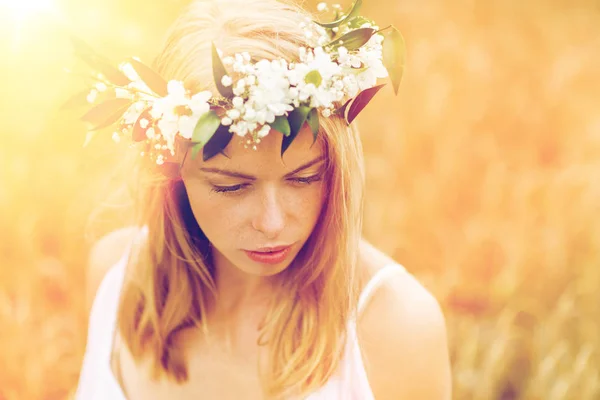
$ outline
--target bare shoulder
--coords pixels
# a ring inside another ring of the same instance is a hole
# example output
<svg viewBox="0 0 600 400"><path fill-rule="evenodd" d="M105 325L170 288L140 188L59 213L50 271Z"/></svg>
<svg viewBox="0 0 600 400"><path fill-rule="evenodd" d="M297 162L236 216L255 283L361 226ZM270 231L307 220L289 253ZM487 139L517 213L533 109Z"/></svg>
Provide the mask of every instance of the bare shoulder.
<svg viewBox="0 0 600 400"><path fill-rule="evenodd" d="M445 319L438 302L412 275L400 269L397 274L388 275L385 281L372 294L358 321L359 342L368 379L376 399L381 400L407 398L416 398L426 400L445 400L451 398L451 379ZM361 248L361 259L365 271L372 276L382 267L394 261L367 243L362 243Z"/></svg>
<svg viewBox="0 0 600 400"><path fill-rule="evenodd" d="M139 227L132 227L123 228L110 232L95 242L90 251L88 262L86 278L86 300L89 311L99 286L108 270L118 262L135 238L139 231Z"/></svg>

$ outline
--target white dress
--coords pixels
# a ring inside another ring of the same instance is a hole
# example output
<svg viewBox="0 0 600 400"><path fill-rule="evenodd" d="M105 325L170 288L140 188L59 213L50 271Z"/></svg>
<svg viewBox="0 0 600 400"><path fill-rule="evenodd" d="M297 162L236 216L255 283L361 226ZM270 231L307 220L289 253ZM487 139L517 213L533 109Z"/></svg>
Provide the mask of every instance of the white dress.
<svg viewBox="0 0 600 400"><path fill-rule="evenodd" d="M127 253L106 274L98 289L91 311L89 322L87 344L75 400L127 400L120 386L111 369L111 355L121 288L123 283L127 258ZM305 400L374 400L373 394L369 385L363 363L357 338L355 321L351 320L348 325L348 338L344 356L336 373L319 389L308 396ZM358 304L358 313L364 308L368 299L376 288L389 276L405 269L401 265L394 263L381 268L368 282L360 296Z"/></svg>

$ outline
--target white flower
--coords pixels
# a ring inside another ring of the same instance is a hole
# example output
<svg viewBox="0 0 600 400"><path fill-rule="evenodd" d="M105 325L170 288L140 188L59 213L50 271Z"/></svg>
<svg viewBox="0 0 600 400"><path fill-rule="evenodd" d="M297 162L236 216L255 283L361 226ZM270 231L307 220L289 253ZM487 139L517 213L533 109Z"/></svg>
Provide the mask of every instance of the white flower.
<svg viewBox="0 0 600 400"><path fill-rule="evenodd" d="M141 79L136 71L132 65L128 62L124 62L119 65L119 68L125 75L130 81L140 81Z"/></svg>
<svg viewBox="0 0 600 400"><path fill-rule="evenodd" d="M233 91L234 95L238 96L242 96L244 94L245 90L246 89L242 88L236 86L236 87L233 88Z"/></svg>
<svg viewBox="0 0 600 400"><path fill-rule="evenodd" d="M221 80L222 85L226 87L227 87L231 86L233 82L231 77L227 76L229 75L224 75Z"/></svg>
<svg viewBox="0 0 600 400"><path fill-rule="evenodd" d="M232 103L235 108L239 109L243 107L244 102L243 98L237 96L233 98Z"/></svg>
<svg viewBox="0 0 600 400"><path fill-rule="evenodd" d="M173 80L168 83L168 95L155 101L150 112L152 117L158 121L158 126L167 144L169 150L174 151L175 134L179 133L184 138L191 139L194 129L198 122L199 118L210 110L210 105L207 103L211 96L211 91L203 91L196 94L190 98L182 82ZM177 110L182 107L191 111L191 115L181 115Z"/></svg>
<svg viewBox="0 0 600 400"><path fill-rule="evenodd" d="M346 93L349 97L353 97L357 94L359 90L358 83L356 79L355 75L347 75L341 80L343 81Z"/></svg>
<svg viewBox="0 0 600 400"><path fill-rule="evenodd" d="M258 130L257 136L260 138L262 138L268 135L271 129L272 128L268 125L263 125L259 131Z"/></svg>
<svg viewBox="0 0 600 400"><path fill-rule="evenodd" d="M247 108L245 113L244 115L244 119L247 121L253 121L256 117L256 112L255 110L251 108ZM231 110L234 111L238 111L236 110Z"/></svg>
<svg viewBox="0 0 600 400"><path fill-rule="evenodd" d="M178 120L176 119L169 118L165 115L158 121L157 125L162 135L164 140L166 141L168 146L174 146L175 136L179 130Z"/></svg>
<svg viewBox="0 0 600 400"><path fill-rule="evenodd" d="M233 120L236 120L240 118L241 114L239 110L235 109L232 109L227 111L227 116Z"/></svg>
<svg viewBox="0 0 600 400"><path fill-rule="evenodd" d="M202 115L206 113L210 110L210 106L208 103L213 94L209 91L202 91L192 96L190 100L186 105L191 109L194 115Z"/></svg>
<svg viewBox="0 0 600 400"><path fill-rule="evenodd" d="M133 94L129 91L127 89L119 88L115 88L115 95L117 98L132 99L133 99Z"/></svg>
<svg viewBox="0 0 600 400"><path fill-rule="evenodd" d="M231 87L235 97L231 101L232 106L220 117L222 125L229 127L230 132L242 137L252 135L249 145L254 146L271 131L270 125L278 116L287 116L295 108L301 105L319 108L322 117L331 117L336 104L354 96L361 90L375 86L377 79L387 77L387 72L382 61L382 35L373 35L367 43L358 49L350 50L342 46L333 50L325 46L331 41L328 30L311 22L308 17L301 25L307 39L305 47L298 47L299 62L289 63L283 59L269 60L265 59L254 62L247 51L223 58L223 63L241 77L234 84L232 76L224 74L220 83L227 87ZM173 80L168 82L166 96L160 97L153 93L140 78L130 63L123 63L119 68L133 81L124 88L117 89L117 97L136 99L136 103L125 112L124 120L132 125L137 121L142 111L149 108L152 122L145 119L139 122L143 128L151 127L146 131L149 138L155 138L159 131L162 136L161 150L170 150L173 154L176 135L190 139L200 117L210 111L211 92L204 91L191 96L182 82ZM97 91L107 90L98 85L87 98L94 101ZM340 36L353 29L344 24L339 30ZM329 8L326 3L318 3L318 11L325 11ZM150 131L155 123L159 129ZM310 84L306 79L311 74Z"/></svg>
<svg viewBox="0 0 600 400"><path fill-rule="evenodd" d="M136 102L127 109L123 116L123 122L127 125L135 124L144 109L145 105L143 102Z"/></svg>
<svg viewBox="0 0 600 400"><path fill-rule="evenodd" d="M317 4L317 10L320 12L326 11L328 9L327 4L328 3L322 2Z"/></svg>
<svg viewBox="0 0 600 400"><path fill-rule="evenodd" d="M98 94L98 92L96 89L92 89L88 95L87 95L86 99L89 103L93 103L96 99Z"/></svg>
<svg viewBox="0 0 600 400"><path fill-rule="evenodd" d="M247 122L243 121L239 121L234 124L231 125L230 130L231 132L236 134L241 137L244 137L248 132L248 126Z"/></svg>
<svg viewBox="0 0 600 400"><path fill-rule="evenodd" d="M193 132L198 122L200 115L195 115L191 116L180 116L178 123L178 132L183 138L190 139L192 138Z"/></svg>
<svg viewBox="0 0 600 400"><path fill-rule="evenodd" d="M147 99L155 99L155 96L148 95L154 92L142 81L140 80L138 81L134 81L130 82L127 86L128 89L132 89L133 92L142 92L138 94L141 96L140 97Z"/></svg>
<svg viewBox="0 0 600 400"><path fill-rule="evenodd" d="M146 135L148 139L154 139L156 135L155 129L151 127L152 128L147 129L146 131Z"/></svg>

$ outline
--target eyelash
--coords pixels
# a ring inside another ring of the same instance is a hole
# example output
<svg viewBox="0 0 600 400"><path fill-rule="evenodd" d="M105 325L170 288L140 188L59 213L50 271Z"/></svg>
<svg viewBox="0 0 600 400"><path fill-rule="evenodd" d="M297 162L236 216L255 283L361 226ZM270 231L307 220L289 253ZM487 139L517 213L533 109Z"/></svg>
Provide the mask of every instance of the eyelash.
<svg viewBox="0 0 600 400"><path fill-rule="evenodd" d="M227 186L219 186L213 185L212 191L217 193L228 194L239 192L242 189L249 185L247 184L237 184L239 185ZM303 186L308 185L314 182L322 180L320 175L314 175L314 176L299 178L290 178L289 181Z"/></svg>

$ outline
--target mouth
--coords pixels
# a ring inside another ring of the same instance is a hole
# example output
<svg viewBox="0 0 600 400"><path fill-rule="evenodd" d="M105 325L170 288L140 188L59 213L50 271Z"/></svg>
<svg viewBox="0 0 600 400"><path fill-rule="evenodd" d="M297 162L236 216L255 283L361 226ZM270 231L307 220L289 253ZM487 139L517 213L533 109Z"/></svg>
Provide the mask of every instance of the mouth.
<svg viewBox="0 0 600 400"><path fill-rule="evenodd" d="M286 246L267 247L252 251L248 250L243 250L251 260L262 263L267 264L278 264L284 261L287 257L291 249L291 245Z"/></svg>

